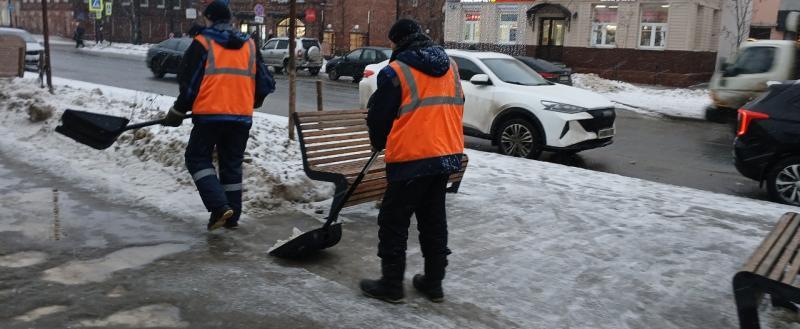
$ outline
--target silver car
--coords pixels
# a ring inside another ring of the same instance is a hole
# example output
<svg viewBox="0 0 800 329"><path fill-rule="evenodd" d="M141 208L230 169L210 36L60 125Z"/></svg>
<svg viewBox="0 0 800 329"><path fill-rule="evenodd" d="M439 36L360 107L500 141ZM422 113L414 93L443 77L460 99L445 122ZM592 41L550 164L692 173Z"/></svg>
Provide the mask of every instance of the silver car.
<svg viewBox="0 0 800 329"><path fill-rule="evenodd" d="M311 75L316 75L320 72L323 62L319 41L312 38L298 38L296 42L296 67L298 70L303 69L307 69ZM284 37L269 39L261 49L261 53L266 65L273 68L276 74L287 70L289 58L289 38Z"/></svg>

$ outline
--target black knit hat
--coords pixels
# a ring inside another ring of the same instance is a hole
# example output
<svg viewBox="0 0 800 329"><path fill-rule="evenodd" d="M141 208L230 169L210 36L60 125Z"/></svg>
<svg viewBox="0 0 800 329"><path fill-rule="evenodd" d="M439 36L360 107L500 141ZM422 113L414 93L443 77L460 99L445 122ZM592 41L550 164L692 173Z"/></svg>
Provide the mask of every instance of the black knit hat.
<svg viewBox="0 0 800 329"><path fill-rule="evenodd" d="M209 4L204 11L203 14L205 17L213 22L224 21L229 21L232 16L230 10L227 5L227 3L221 0L215 0Z"/></svg>
<svg viewBox="0 0 800 329"><path fill-rule="evenodd" d="M404 40L410 35L422 33L420 25L416 21L406 18L404 18L397 21L391 28L388 34L389 39L396 44L400 43Z"/></svg>

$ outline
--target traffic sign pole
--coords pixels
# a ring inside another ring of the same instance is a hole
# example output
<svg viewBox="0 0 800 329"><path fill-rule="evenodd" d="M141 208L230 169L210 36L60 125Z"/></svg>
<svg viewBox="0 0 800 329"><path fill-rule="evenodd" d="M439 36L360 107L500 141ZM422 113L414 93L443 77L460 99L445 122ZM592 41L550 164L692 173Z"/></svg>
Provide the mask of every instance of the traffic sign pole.
<svg viewBox="0 0 800 329"><path fill-rule="evenodd" d="M50 63L50 55L49 32L48 22L47 5L47 1L41 1L42 6L43 29L45 54L44 58L45 62L45 69L46 77L48 88L50 93L53 94L52 78L51 74Z"/></svg>

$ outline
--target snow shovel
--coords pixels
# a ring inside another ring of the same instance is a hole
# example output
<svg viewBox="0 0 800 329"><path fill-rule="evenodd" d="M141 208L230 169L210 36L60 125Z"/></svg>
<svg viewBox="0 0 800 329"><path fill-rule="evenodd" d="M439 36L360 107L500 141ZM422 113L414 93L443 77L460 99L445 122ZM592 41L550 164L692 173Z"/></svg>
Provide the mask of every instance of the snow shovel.
<svg viewBox="0 0 800 329"><path fill-rule="evenodd" d="M61 124L55 128L56 132L71 138L78 142L99 150L105 149L111 146L122 133L126 131L154 125L161 124L163 119L148 121L134 124L130 124L127 118L113 116L82 111L66 109L61 118Z"/></svg>
<svg viewBox="0 0 800 329"><path fill-rule="evenodd" d="M286 259L299 258L308 255L316 251L328 248L337 244L341 240L342 230L342 223L333 223L337 220L339 213L360 183L373 163L377 158L380 152L373 152L370 158L351 186L349 187L344 196L338 203L334 205L325 223L322 227L302 234L292 238L283 244L276 247L269 251L270 255Z"/></svg>

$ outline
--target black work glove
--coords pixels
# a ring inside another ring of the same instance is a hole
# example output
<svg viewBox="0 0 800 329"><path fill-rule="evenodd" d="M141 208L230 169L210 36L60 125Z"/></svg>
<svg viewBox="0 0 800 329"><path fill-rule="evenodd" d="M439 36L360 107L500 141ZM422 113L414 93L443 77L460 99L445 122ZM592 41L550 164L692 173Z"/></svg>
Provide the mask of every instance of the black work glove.
<svg viewBox="0 0 800 329"><path fill-rule="evenodd" d="M177 127L181 125L183 121L186 116L185 114L178 111L172 106L164 118L161 124L165 126Z"/></svg>

